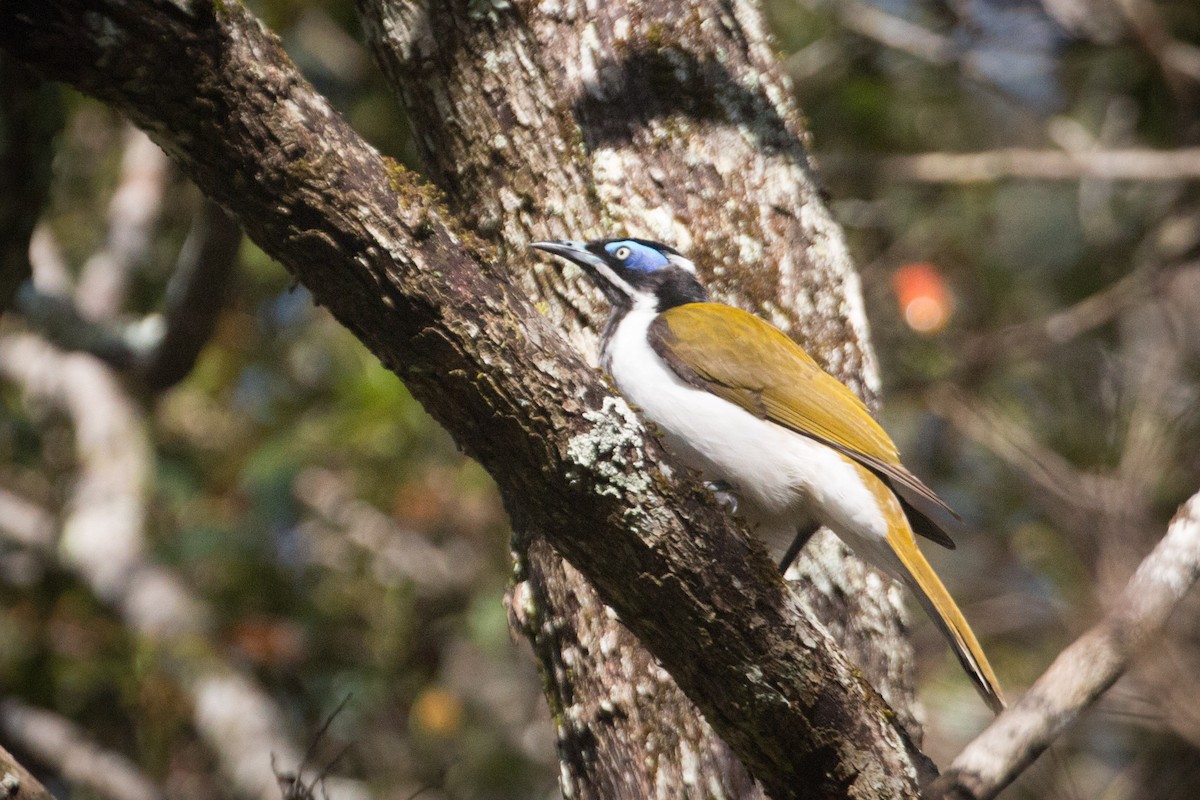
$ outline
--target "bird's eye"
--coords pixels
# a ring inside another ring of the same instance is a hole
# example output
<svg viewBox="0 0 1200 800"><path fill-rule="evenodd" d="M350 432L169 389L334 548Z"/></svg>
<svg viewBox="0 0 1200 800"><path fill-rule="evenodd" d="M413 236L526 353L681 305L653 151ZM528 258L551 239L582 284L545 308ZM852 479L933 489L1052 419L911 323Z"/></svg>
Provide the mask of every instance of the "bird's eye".
<svg viewBox="0 0 1200 800"><path fill-rule="evenodd" d="M628 259L632 251L628 246L620 246L614 253L615 258L622 261Z"/></svg>

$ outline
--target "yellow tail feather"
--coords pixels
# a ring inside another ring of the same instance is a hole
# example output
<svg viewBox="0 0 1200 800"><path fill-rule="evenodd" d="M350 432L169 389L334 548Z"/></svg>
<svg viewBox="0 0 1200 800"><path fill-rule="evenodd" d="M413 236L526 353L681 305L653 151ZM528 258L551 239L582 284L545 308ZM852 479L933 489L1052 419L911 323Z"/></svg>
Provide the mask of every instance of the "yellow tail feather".
<svg viewBox="0 0 1200 800"><path fill-rule="evenodd" d="M985 702L994 712L999 713L1005 706L999 683L978 641L957 605L919 549L912 533L905 521L892 525L887 538L892 551L904 568L904 581L914 593L929 615L950 642L957 656Z"/></svg>

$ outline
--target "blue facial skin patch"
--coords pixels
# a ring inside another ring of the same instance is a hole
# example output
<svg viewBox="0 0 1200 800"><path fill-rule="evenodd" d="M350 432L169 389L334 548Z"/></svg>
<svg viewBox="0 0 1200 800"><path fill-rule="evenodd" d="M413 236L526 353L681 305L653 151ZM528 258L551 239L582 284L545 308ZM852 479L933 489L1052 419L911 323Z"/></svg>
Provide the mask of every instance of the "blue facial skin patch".
<svg viewBox="0 0 1200 800"><path fill-rule="evenodd" d="M671 263L660 251L637 242L628 240L607 243L604 247L605 251L610 255L617 259L628 269L650 273L667 266ZM619 257L627 250L628 254L623 258Z"/></svg>

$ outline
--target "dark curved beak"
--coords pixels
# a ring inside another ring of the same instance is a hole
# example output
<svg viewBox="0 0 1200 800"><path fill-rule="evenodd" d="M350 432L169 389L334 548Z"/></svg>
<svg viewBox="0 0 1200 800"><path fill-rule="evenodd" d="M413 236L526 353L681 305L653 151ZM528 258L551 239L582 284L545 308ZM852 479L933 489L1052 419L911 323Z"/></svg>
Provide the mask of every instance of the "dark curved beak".
<svg viewBox="0 0 1200 800"><path fill-rule="evenodd" d="M530 243L529 247L543 251L570 261L584 268L590 274L594 274L594 268L604 263L600 258L586 249L586 243L579 241L543 241Z"/></svg>
<svg viewBox="0 0 1200 800"><path fill-rule="evenodd" d="M531 243L529 246L562 258L580 266L592 283L596 285L612 305L629 304L633 291L629 285L615 274L613 269L600 257L588 250L585 242L575 241L543 241Z"/></svg>

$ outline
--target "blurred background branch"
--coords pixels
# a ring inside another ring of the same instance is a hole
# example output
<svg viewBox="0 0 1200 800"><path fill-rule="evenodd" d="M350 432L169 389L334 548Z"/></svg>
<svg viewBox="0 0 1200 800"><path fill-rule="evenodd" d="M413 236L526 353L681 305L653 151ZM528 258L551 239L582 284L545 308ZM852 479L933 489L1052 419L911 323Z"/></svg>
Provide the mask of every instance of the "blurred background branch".
<svg viewBox="0 0 1200 800"><path fill-rule="evenodd" d="M123 373L144 390L156 395L187 376L213 333L230 287L242 234L231 218L212 201L202 200L169 275L160 310L130 321L118 319L135 272L148 260L155 219L170 170L164 156L145 134L129 125L116 191L109 206L107 235L101 250L84 261L78 285L72 288L52 232L42 229L30 250L31 278L17 294L17 309L28 323L63 348L91 353Z"/></svg>
<svg viewBox="0 0 1200 800"><path fill-rule="evenodd" d="M196 728L214 750L223 770L242 793L268 800L278 793L271 766L272 755L282 764L299 764L302 751L285 729L284 714L256 681L226 661L212 643L212 613L177 574L151 560L145 540L153 453L142 414L107 367L84 353L64 354L30 335L12 335L0 339L0 376L20 387L30 402L46 404L67 414L73 429L78 471L53 554L82 579L100 600L115 607L132 634L153 651L178 682L193 704ZM347 784L329 790L331 797L365 798L364 789Z"/></svg>
<svg viewBox="0 0 1200 800"><path fill-rule="evenodd" d="M228 294L242 237L241 230L227 213L215 203L205 199L195 216L166 288L159 332L148 352L142 354L137 370L148 391L158 394L176 384L191 372L203 348L211 338Z"/></svg>
<svg viewBox="0 0 1200 800"><path fill-rule="evenodd" d="M1195 181L1200 179L1200 148L1185 148L1174 151L1096 149L1083 151L1039 150L1024 148L1005 148L975 153L926 153L898 156L870 157L860 153L849 157L827 152L818 156L819 163L829 172L854 170L869 174L879 174L890 180L963 185L1018 179L1078 181L1087 178L1130 181Z"/></svg>

